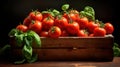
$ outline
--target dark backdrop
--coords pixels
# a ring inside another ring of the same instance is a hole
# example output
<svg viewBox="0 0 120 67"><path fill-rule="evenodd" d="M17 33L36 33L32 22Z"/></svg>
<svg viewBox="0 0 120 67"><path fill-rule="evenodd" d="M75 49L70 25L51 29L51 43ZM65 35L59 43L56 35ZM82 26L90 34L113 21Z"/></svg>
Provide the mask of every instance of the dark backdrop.
<svg viewBox="0 0 120 67"><path fill-rule="evenodd" d="M81 10L86 6L88 5L94 8L94 9L96 13L96 18L98 18L98 19L103 21L104 22L110 21L114 26L115 28L115 30L113 34L115 39L115 43L116 41L119 45L120 43L119 41L120 37L120 26L119 28L120 22L119 15L120 15L118 6L117 1L109 0L2 0L4 1L0 2L0 45L4 45L8 43L9 41L8 33L11 29L17 27L15 26L19 24L19 23L23 21L23 19L27 16L30 11L36 9L41 10L39 11L46 10L48 8L54 8L59 10L62 7L60 6L66 3L70 4L70 8L71 7L80 11Z"/></svg>

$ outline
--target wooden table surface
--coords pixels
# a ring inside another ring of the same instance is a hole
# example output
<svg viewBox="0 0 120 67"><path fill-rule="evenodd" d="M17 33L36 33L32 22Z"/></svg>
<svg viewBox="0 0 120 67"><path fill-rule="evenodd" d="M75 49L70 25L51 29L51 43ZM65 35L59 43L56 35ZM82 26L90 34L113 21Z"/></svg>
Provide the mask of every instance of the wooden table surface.
<svg viewBox="0 0 120 67"><path fill-rule="evenodd" d="M120 67L120 57L114 57L113 61L101 62L87 61L39 61L34 63L28 64L29 63L25 64L16 65L9 62L5 62L4 60L4 62L0 61L0 67Z"/></svg>

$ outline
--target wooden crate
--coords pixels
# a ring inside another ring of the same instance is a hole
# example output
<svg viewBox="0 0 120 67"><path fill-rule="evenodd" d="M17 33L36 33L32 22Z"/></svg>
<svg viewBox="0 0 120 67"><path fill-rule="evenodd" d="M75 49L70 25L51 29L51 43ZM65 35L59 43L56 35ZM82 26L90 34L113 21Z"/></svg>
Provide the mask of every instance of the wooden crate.
<svg viewBox="0 0 120 67"><path fill-rule="evenodd" d="M113 59L113 51L112 46L113 48L114 37L112 36L107 36L105 37L64 37L54 38L56 39L52 38L49 38L41 37L42 45L42 47L38 47L34 45L33 46L34 53L37 53L38 55L38 57L40 61L43 60L58 61L63 60L68 61L72 60L70 61L77 61L75 60L80 61L112 61ZM12 53L16 56L20 56L21 54L21 48L15 47L17 46L13 46L12 51L13 49ZM11 45L12 43L13 45L16 44L12 41Z"/></svg>

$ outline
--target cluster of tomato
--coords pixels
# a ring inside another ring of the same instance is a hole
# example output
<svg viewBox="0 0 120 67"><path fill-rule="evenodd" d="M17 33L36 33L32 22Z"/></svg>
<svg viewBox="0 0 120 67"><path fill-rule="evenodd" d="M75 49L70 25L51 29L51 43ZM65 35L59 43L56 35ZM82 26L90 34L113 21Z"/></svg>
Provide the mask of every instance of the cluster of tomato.
<svg viewBox="0 0 120 67"><path fill-rule="evenodd" d="M110 34L112 34L114 30L114 28L112 24L110 22L102 23L102 27L100 21L96 22L96 21L89 20L87 17L83 16L81 18L81 16L77 10L70 10L67 12L61 12L59 15L55 16L51 15L51 13L47 12L49 13L43 13L37 10L34 11L31 11L28 16L24 19L23 23L18 25L16 28L17 29L22 31L25 32L29 30L33 30L34 31L41 37L49 37L53 38L73 36L84 37L100 36L104 36Z"/></svg>

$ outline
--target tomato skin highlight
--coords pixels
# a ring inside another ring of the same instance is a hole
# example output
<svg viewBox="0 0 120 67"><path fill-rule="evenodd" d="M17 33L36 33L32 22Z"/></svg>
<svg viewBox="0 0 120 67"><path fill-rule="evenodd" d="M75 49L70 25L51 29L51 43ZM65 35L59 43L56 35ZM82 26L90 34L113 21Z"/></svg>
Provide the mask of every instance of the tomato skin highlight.
<svg viewBox="0 0 120 67"><path fill-rule="evenodd" d="M32 30L36 32L36 33L40 33L42 29L42 23L40 21L36 20L34 22L33 20L29 26L29 30Z"/></svg>
<svg viewBox="0 0 120 67"><path fill-rule="evenodd" d="M26 32L28 29L29 28L25 25L24 25L21 24L17 26L16 29L21 30L19 31Z"/></svg>
<svg viewBox="0 0 120 67"><path fill-rule="evenodd" d="M61 33L61 29L57 26L54 26L50 28L48 32L48 36L52 38L56 38L60 37L62 32Z"/></svg>
<svg viewBox="0 0 120 67"><path fill-rule="evenodd" d="M106 34L112 34L114 30L114 27L111 23L107 22L106 24L105 22L104 29L106 30Z"/></svg>
<svg viewBox="0 0 120 67"><path fill-rule="evenodd" d="M103 28L97 27L99 28L95 28L93 33L95 37L96 36L105 36L106 34L106 30Z"/></svg>

